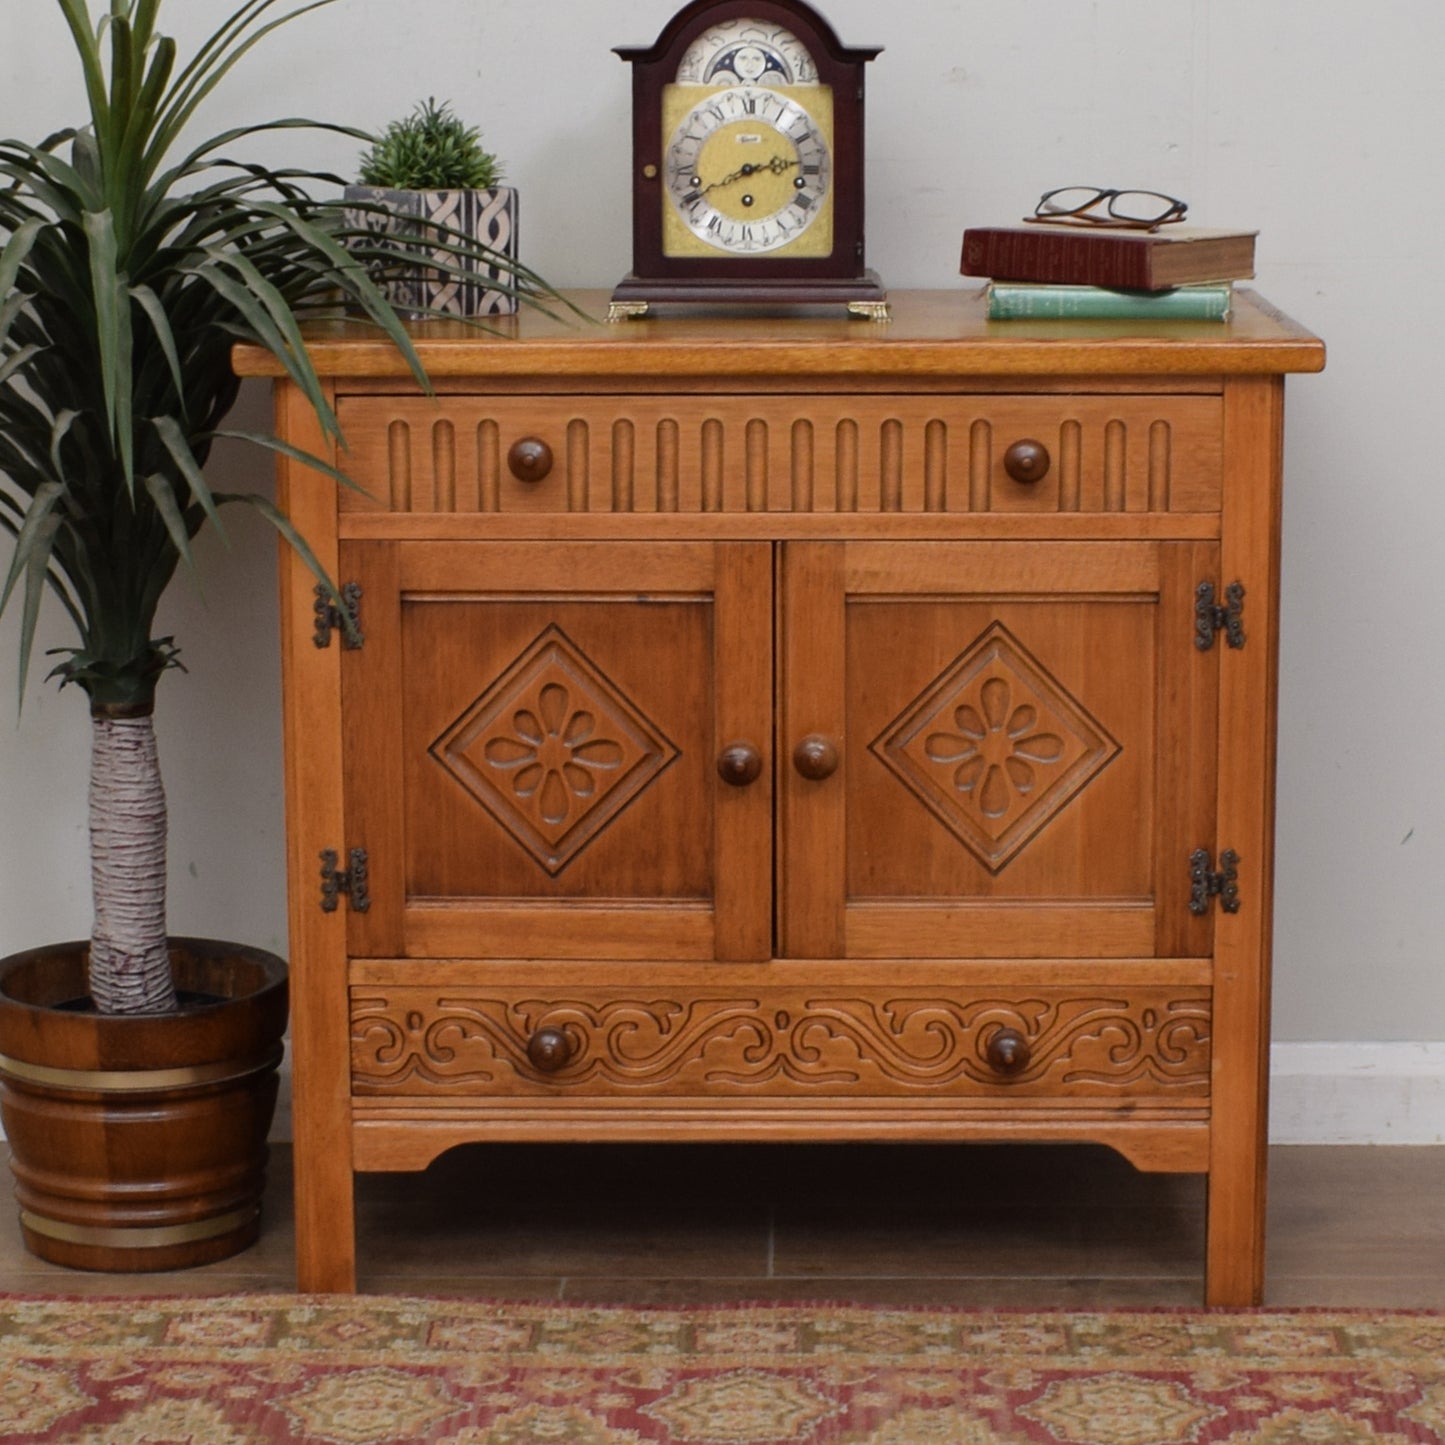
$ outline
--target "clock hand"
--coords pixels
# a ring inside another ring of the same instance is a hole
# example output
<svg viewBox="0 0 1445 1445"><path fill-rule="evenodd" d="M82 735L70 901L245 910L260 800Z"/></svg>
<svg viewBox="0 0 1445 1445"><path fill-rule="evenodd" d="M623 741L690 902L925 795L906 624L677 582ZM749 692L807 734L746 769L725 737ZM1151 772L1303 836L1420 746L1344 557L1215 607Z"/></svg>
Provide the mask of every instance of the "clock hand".
<svg viewBox="0 0 1445 1445"><path fill-rule="evenodd" d="M704 187L703 194L728 186L741 179L763 172L779 175L799 164L798 158L789 159L775 155L766 162L759 164L747 163L738 170Z"/></svg>

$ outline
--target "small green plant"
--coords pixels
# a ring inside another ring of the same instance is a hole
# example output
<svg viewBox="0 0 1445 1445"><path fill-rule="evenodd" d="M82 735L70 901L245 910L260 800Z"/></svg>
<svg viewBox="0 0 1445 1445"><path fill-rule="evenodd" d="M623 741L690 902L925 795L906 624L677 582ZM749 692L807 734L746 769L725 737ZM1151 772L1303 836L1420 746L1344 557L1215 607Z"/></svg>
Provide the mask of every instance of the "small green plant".
<svg viewBox="0 0 1445 1445"><path fill-rule="evenodd" d="M361 158L359 177L362 184L400 190L488 190L498 185L503 175L497 157L482 146L478 129L467 125L451 111L449 103L439 105L430 97L404 119L392 121Z"/></svg>

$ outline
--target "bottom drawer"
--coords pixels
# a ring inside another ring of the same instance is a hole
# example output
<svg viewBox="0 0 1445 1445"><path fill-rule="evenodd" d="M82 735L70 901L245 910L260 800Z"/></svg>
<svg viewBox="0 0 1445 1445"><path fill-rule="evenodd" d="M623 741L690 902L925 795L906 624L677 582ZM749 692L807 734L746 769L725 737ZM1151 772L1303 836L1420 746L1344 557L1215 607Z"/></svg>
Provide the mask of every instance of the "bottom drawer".
<svg viewBox="0 0 1445 1445"><path fill-rule="evenodd" d="M358 1099L639 1099L964 1098L1005 1108L1054 1106L1061 1102L1199 1108L1210 1092L1210 990L1203 985L1039 986L1011 977L994 987L970 981L967 990L875 980L866 988L819 983L753 987L703 986L698 979L625 987L356 985L351 992L351 1088Z"/></svg>

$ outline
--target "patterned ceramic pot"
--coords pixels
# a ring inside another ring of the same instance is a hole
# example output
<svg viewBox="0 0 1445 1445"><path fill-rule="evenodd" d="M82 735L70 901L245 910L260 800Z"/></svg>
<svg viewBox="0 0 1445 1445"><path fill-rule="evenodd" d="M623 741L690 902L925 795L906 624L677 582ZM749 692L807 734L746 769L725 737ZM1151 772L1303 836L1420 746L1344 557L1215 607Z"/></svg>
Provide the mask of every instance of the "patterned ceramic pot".
<svg viewBox="0 0 1445 1445"><path fill-rule="evenodd" d="M413 191L351 185L345 192L346 201L385 206L391 216L359 209L351 213L354 223L395 240L398 252L413 249L422 222L455 230L514 261L517 257L518 193L513 187L498 187L487 190ZM496 267L462 262L441 249L431 253L472 273L469 279L426 271L427 247L421 248L417 275L388 284L386 291L393 305L404 313L429 309L460 316L489 316L511 314L517 310L517 298L499 287L506 285L506 274Z"/></svg>

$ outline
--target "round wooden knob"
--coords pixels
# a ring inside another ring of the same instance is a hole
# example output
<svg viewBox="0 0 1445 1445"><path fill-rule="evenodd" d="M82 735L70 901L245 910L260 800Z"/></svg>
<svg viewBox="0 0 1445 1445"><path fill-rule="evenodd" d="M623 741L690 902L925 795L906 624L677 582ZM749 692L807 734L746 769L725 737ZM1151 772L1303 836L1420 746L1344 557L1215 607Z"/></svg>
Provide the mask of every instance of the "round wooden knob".
<svg viewBox="0 0 1445 1445"><path fill-rule="evenodd" d="M837 745L823 734L810 734L802 739L795 748L793 754L794 765L800 775L809 780L818 781L826 779L836 771L840 760Z"/></svg>
<svg viewBox="0 0 1445 1445"><path fill-rule="evenodd" d="M718 757L717 770L724 782L736 787L742 787L752 783L762 774L762 758L758 748L748 742L740 741L729 744Z"/></svg>
<svg viewBox="0 0 1445 1445"><path fill-rule="evenodd" d="M987 1042L985 1054L988 1065L997 1072L1010 1075L1016 1074L1027 1068L1031 1057L1031 1050L1027 1039L1017 1030L1002 1026L994 1032Z"/></svg>
<svg viewBox="0 0 1445 1445"><path fill-rule="evenodd" d="M1047 448L1040 442L1030 439L1021 439L1010 445L1004 453L1004 466L1008 476L1018 483L1029 484L1039 481L1049 470L1051 459Z"/></svg>
<svg viewBox="0 0 1445 1445"><path fill-rule="evenodd" d="M552 469L554 460L552 449L545 441L534 437L525 437L514 442L507 454L508 465L512 473L518 480L528 483L538 483L548 476Z"/></svg>
<svg viewBox="0 0 1445 1445"><path fill-rule="evenodd" d="M536 1030L528 1041L527 1048L528 1059L537 1070L544 1073L554 1073L564 1068L571 1059L573 1052L573 1042L564 1030L553 1027L543 1027Z"/></svg>

